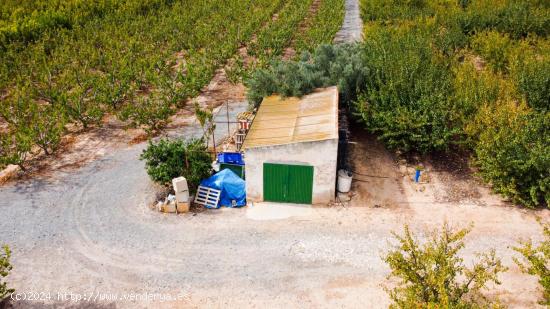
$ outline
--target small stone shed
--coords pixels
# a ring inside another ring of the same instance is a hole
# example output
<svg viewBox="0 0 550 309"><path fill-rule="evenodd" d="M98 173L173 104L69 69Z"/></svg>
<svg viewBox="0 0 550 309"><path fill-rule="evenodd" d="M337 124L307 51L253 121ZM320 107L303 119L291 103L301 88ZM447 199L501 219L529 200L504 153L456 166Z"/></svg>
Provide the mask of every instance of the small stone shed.
<svg viewBox="0 0 550 309"><path fill-rule="evenodd" d="M317 90L301 98L282 98L278 95L264 98L243 144L245 160L246 188L247 200L253 202L266 201L309 204L326 204L334 200L336 183L338 146L338 91L336 86Z"/></svg>

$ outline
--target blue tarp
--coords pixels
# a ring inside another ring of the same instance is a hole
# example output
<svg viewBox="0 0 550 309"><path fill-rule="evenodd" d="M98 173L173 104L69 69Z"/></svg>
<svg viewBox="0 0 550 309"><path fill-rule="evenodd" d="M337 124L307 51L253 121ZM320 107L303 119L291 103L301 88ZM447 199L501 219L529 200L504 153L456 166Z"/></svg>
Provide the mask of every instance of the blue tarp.
<svg viewBox="0 0 550 309"><path fill-rule="evenodd" d="M210 177L201 181L201 186L208 187L214 189L221 190L220 200L216 208L222 206L229 207L233 207L233 201L235 201L235 207L241 207L246 205L246 200L245 181L229 169L225 169Z"/></svg>

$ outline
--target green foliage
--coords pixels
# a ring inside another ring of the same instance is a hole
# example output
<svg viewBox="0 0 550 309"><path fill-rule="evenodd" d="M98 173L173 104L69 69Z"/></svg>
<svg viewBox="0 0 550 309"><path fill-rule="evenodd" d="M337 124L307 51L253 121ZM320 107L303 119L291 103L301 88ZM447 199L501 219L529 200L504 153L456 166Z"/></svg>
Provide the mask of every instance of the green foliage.
<svg viewBox="0 0 550 309"><path fill-rule="evenodd" d="M458 254L464 247L463 239L470 230L464 229L454 231L445 223L440 231L433 231L426 242L422 244L410 231L406 225L403 236L393 233L398 242L397 246L384 257L385 262L390 266L391 270L390 278L395 278L399 280L397 286L393 289L388 291L393 303L390 308L472 308L489 307L489 302L483 298L480 292L490 283L500 284L498 274L506 270L493 250L487 253L479 254L479 259L469 269L465 266L463 260Z"/></svg>
<svg viewBox="0 0 550 309"><path fill-rule="evenodd" d="M550 205L550 130L550 113L534 113L522 108L515 107L515 103L508 103L481 112L478 117L481 123L479 141L474 148L477 164L484 179L491 183L496 191L510 198L514 201L532 207Z"/></svg>
<svg viewBox="0 0 550 309"><path fill-rule="evenodd" d="M71 90L58 95L60 103L65 110L69 118L79 124L85 129L92 125L99 125L104 114L104 108L95 101L97 93L95 86L98 82L98 78L89 74L86 69L85 69L80 72L69 72L67 80L65 81L68 85L63 88Z"/></svg>
<svg viewBox="0 0 550 309"><path fill-rule="evenodd" d="M447 149L459 130L450 120L453 112L449 94L452 90L452 74L446 61L442 59L430 48L429 41L421 30L408 32L401 32L381 29L367 36L364 51L367 65L370 73L367 79L365 88L355 105L357 113L370 131L379 134L379 138L385 142L388 147L405 151L416 150L422 152Z"/></svg>
<svg viewBox="0 0 550 309"><path fill-rule="evenodd" d="M46 123L37 124L36 128L58 132L67 121L86 127L100 125L105 113L115 114L130 125L144 128L148 134L153 134L164 126L177 107L181 108L190 97L196 96L217 71L247 43L249 54L258 56L257 62L252 60L252 65L262 66L281 54L285 47L296 37L298 25L308 13L312 0L275 1L269 0L213 0L209 1L167 0L105 0L91 1L69 0L0 0L0 110L14 101L22 100L38 109L44 104L52 105L46 112L57 113L54 118L63 120L53 127ZM304 49L331 39L342 12L343 0L331 0L322 2L318 16L312 20L318 25L304 30L315 34L313 41L298 39ZM37 136L57 137L43 145L49 153L61 136L48 133L29 134L21 127L10 124L10 129L2 132L3 144L11 145L2 153L26 153L27 136L32 146L45 143L33 139ZM237 55L233 66L229 66L228 75L232 82L238 82L249 73L241 58ZM14 162L23 155L2 155L2 161ZM15 113L23 119L27 119L26 113Z"/></svg>
<svg viewBox="0 0 550 309"><path fill-rule="evenodd" d="M13 128L6 134L2 134L0 137L0 166L5 166L11 164L18 165L24 172L26 169L26 164L30 154L33 144L33 137L28 127L20 126L22 127Z"/></svg>
<svg viewBox="0 0 550 309"><path fill-rule="evenodd" d="M34 143L43 150L46 155L48 155L57 150L61 140L61 137L64 132L66 120L63 111L59 108L55 106L43 106L31 105L32 107L31 113L27 125L29 126Z"/></svg>
<svg viewBox="0 0 550 309"><path fill-rule="evenodd" d="M250 44L249 54L259 58L261 62L265 62L270 59L281 54L285 47L289 45L296 32L298 26L308 13L312 0L298 0L294 1L281 1L282 8L278 12L277 18L259 31L255 41Z"/></svg>
<svg viewBox="0 0 550 309"><path fill-rule="evenodd" d="M456 112L452 114L451 121L464 130L457 141L457 143L463 143L472 148L478 142L481 131L485 130L485 126L478 123L478 115L480 107L485 106L492 106L498 101L504 98L515 100L517 95L514 91L513 85L508 81L502 80L499 76L491 71L480 71L476 69L474 65L468 62L464 62L454 67L453 96L452 100L455 107L453 108Z"/></svg>
<svg viewBox="0 0 550 309"><path fill-rule="evenodd" d="M465 33L470 33L487 29L493 29L508 34L515 39L519 38L526 37L530 34L535 34L546 37L549 33L550 19L548 15L550 9L538 1L525 1L503 0L497 1L485 0L483 1L473 1L463 13L455 15L456 21L461 27Z"/></svg>
<svg viewBox="0 0 550 309"><path fill-rule="evenodd" d="M224 70L229 81L233 84L237 84L241 82L244 77L245 79L249 71L247 71L243 60L240 56L236 56L231 59L230 60L224 69Z"/></svg>
<svg viewBox="0 0 550 309"><path fill-rule="evenodd" d="M3 250L4 252L0 254L0 301L8 296L16 290L8 287L6 282L4 278L8 276L13 267L10 262L11 251L7 245L3 245Z"/></svg>
<svg viewBox="0 0 550 309"><path fill-rule="evenodd" d="M201 108L197 101L194 104L194 112L196 117L200 124L203 131L203 137L206 141L206 145L208 146L209 139L215 131L216 127L214 120L213 107L205 108L206 109Z"/></svg>
<svg viewBox="0 0 550 309"><path fill-rule="evenodd" d="M296 48L297 52L306 50L311 51L321 44L327 44L331 43L335 35L340 29L342 26L345 12L344 1L338 0L322 0L315 16L308 21L307 28L306 30L297 34L296 41Z"/></svg>
<svg viewBox="0 0 550 309"><path fill-rule="evenodd" d="M518 1L510 0L445 1L429 0L361 0L361 15L364 21L369 22L375 21L388 25L405 24L411 21L418 21L434 17L448 29L457 27L462 33L470 35L485 30L495 30L507 34L516 39L526 37L533 34L541 36L548 36L550 29L550 8L546 1L534 0Z"/></svg>
<svg viewBox="0 0 550 309"><path fill-rule="evenodd" d="M65 129L66 117L63 110L60 106L45 102L40 104L36 104L21 94L17 94L12 97L0 103L0 119L7 124L7 131L3 132L0 142L2 146L0 150L0 165L14 164L18 165L25 171L25 164L28 159L32 149L36 146L43 150L46 155L56 151L58 147Z"/></svg>
<svg viewBox="0 0 550 309"><path fill-rule="evenodd" d="M537 246L530 240L525 241L520 243L520 246L513 248L523 256L524 262L514 257L514 260L524 272L538 277L539 282L543 289L543 298L540 302L541 305L550 306L550 229L550 224L542 224L544 237L543 241Z"/></svg>
<svg viewBox="0 0 550 309"><path fill-rule="evenodd" d="M548 54L547 57L542 59L537 59L537 57L529 57L521 58L515 66L512 76L520 93L524 95L530 107L542 112L546 111L546 112L550 111L550 57Z"/></svg>
<svg viewBox="0 0 550 309"><path fill-rule="evenodd" d="M507 72L509 68L509 60L512 44L512 42L508 35L493 31L484 31L473 36L471 44L474 51L490 64L491 68L496 72Z"/></svg>
<svg viewBox="0 0 550 309"><path fill-rule="evenodd" d="M139 97L135 99L123 109L119 115L122 120L129 120L132 126L136 127L143 128L149 136L151 136L158 132L167 124L167 120L174 112L172 105L161 98L161 97L152 96L150 97Z"/></svg>
<svg viewBox="0 0 550 309"><path fill-rule="evenodd" d="M171 185L172 179L183 175L187 180L191 193L195 190L202 179L210 176L211 164L211 158L202 139L193 139L187 142L180 140L171 141L163 139L156 143L150 142L148 147L141 154L140 159L145 161L147 172L153 181L166 186Z"/></svg>
<svg viewBox="0 0 550 309"><path fill-rule="evenodd" d="M435 14L434 10L427 5L428 1L424 0L361 0L361 16L364 21L382 21L389 24L400 19L412 19L420 17L432 16Z"/></svg>
<svg viewBox="0 0 550 309"><path fill-rule="evenodd" d="M360 44L346 44L342 45L320 45L312 54L304 53L299 61L275 61L269 68L256 70L246 82L248 89L248 98L250 103L256 106L260 103L263 97L276 93L286 96L301 96L310 92L315 88L338 85L342 100L348 102L355 97L358 88L363 87L367 75Z"/></svg>

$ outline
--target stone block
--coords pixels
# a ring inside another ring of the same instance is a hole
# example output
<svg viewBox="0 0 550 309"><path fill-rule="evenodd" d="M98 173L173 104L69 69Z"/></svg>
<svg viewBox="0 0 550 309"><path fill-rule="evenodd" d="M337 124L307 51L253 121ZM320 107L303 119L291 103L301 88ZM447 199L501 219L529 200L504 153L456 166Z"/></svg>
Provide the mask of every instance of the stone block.
<svg viewBox="0 0 550 309"><path fill-rule="evenodd" d="M190 203L188 202L177 202L177 212L180 213L185 213L189 212L190 207Z"/></svg>

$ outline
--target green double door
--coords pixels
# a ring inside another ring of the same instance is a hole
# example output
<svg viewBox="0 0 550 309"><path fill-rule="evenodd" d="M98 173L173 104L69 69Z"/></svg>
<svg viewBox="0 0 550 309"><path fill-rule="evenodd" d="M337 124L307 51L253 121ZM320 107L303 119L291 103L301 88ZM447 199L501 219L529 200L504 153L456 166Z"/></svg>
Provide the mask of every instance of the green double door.
<svg viewBox="0 0 550 309"><path fill-rule="evenodd" d="M308 204L312 204L313 174L313 166L264 163L263 168L263 192L265 201L282 202Z"/></svg>

